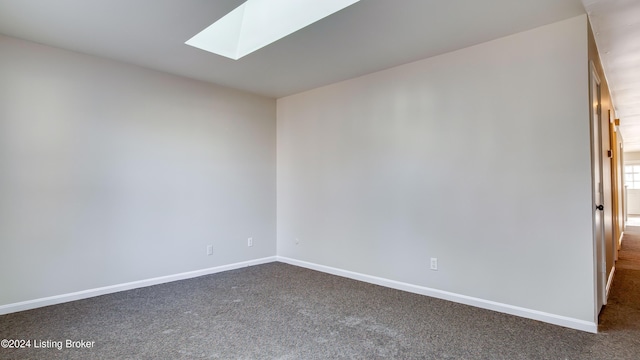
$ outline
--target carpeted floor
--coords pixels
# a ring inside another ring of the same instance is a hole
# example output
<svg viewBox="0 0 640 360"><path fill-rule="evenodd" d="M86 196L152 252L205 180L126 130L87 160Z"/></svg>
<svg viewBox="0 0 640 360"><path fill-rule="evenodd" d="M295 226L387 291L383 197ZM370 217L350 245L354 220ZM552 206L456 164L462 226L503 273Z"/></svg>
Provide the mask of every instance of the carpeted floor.
<svg viewBox="0 0 640 360"><path fill-rule="evenodd" d="M0 359L389 359L640 359L640 271L623 269L617 273L609 303L601 315L601 333L592 334L351 280L280 263L273 263L32 310L0 316L0 339L30 339L32 347L24 349L0 349ZM66 339L93 341L93 348L67 349ZM56 349L61 340L62 350ZM33 347L39 341L40 348Z"/></svg>
<svg viewBox="0 0 640 360"><path fill-rule="evenodd" d="M615 267L618 269L623 269L640 270L640 227L634 226L626 226L625 232L619 253L619 257Z"/></svg>

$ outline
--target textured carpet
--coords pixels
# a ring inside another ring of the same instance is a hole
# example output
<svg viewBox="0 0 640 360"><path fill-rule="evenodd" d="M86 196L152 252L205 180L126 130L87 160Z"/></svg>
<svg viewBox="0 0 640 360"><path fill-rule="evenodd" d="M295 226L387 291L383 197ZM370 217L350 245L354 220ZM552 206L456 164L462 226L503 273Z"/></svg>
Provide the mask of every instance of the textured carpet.
<svg viewBox="0 0 640 360"><path fill-rule="evenodd" d="M640 271L621 270L615 279L610 303L601 314L602 332L598 334L587 333L360 282L280 263L271 263L192 279L123 292L22 312L0 316L0 339L30 339L33 347L24 349L0 349L1 359L388 359L639 359L640 353ZM93 348L66 349L66 339L95 341ZM33 348L34 340L46 345L54 348ZM55 348L57 341L62 341L62 351Z"/></svg>
<svg viewBox="0 0 640 360"><path fill-rule="evenodd" d="M640 227L634 226L626 226L625 232L619 252L619 257L615 267L618 269L625 269L640 270Z"/></svg>

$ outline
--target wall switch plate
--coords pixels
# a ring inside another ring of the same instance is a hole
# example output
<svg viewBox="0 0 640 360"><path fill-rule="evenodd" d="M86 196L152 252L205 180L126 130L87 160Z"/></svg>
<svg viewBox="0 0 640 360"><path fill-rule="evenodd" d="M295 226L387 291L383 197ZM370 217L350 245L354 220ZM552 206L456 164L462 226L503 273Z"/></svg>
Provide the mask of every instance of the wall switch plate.
<svg viewBox="0 0 640 360"><path fill-rule="evenodd" d="M212 245L208 245L207 248L207 255L212 255L213 253L213 247Z"/></svg>
<svg viewBox="0 0 640 360"><path fill-rule="evenodd" d="M438 262L437 258L431 258L430 261L430 269L433 270L437 271L438 269Z"/></svg>
<svg viewBox="0 0 640 360"><path fill-rule="evenodd" d="M254 238L250 237L248 239L248 247L252 247L253 245L253 239Z"/></svg>
<svg viewBox="0 0 640 360"><path fill-rule="evenodd" d="M295 244L298 245L299 243L299 239L297 238L295 238Z"/></svg>

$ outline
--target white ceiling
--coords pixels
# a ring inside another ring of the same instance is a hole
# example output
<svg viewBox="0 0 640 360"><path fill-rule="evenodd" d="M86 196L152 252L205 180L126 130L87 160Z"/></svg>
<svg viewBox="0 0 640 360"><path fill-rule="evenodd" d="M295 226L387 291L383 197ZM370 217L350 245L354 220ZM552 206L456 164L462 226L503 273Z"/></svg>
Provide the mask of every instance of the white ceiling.
<svg viewBox="0 0 640 360"><path fill-rule="evenodd" d="M236 61L187 46L184 42L239 5L244 0L0 0L0 33L49 45L105 57L274 97L279 97L468 46L584 13L580 0L363 0L302 30Z"/></svg>
<svg viewBox="0 0 640 360"><path fill-rule="evenodd" d="M458 49L582 14L586 7L590 14L608 80L611 86L618 115L622 119L625 150L640 149L640 25L640 0L518 0L364 0L236 61L188 46L184 42L241 4L244 0L0 0L0 34L80 52L104 57L276 98Z"/></svg>

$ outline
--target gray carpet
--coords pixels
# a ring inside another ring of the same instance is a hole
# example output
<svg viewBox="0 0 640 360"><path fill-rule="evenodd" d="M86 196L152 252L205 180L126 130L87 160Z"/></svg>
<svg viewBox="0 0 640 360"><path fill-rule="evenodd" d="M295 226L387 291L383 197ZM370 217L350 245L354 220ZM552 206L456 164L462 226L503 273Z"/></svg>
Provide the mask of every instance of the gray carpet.
<svg viewBox="0 0 640 360"><path fill-rule="evenodd" d="M602 333L591 334L534 321L368 284L280 263L272 263L198 278L107 295L28 311L0 316L0 338L63 341L67 339L95 341L92 349L0 349L1 359L388 359L640 359L640 271L622 269L616 278L610 303L602 314Z"/></svg>

